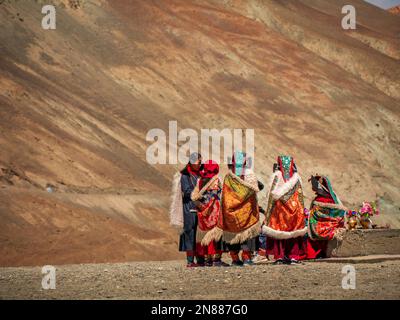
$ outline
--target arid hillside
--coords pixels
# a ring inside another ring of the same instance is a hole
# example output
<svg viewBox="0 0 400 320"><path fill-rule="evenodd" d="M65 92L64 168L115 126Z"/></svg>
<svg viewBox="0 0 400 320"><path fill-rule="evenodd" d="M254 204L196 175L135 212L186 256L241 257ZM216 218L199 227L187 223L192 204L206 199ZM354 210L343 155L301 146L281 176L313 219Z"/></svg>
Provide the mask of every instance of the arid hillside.
<svg viewBox="0 0 400 320"><path fill-rule="evenodd" d="M151 165L146 162L147 132L155 127L168 131L169 121L176 120L179 128L255 129L255 169L261 180L267 184L276 155L284 153L293 155L305 185L307 205L313 196L306 179L313 173L328 174L337 193L346 205L355 207L365 200L381 199L382 213L377 222L400 227L400 17L358 0L350 1L357 9L357 30L343 30L341 26L343 0L239 0L175 0L169 1L85 0L24 1L2 0L0 7L0 266L6 266L175 259L181 257L177 250L177 232L167 225L171 178L180 165ZM42 30L42 5L50 3L56 6L57 30ZM48 185L52 186L52 193L45 191ZM260 194L261 202L265 201L265 194Z"/></svg>
<svg viewBox="0 0 400 320"><path fill-rule="evenodd" d="M398 6L393 7L388 10L389 12L397 15L400 15L400 5Z"/></svg>

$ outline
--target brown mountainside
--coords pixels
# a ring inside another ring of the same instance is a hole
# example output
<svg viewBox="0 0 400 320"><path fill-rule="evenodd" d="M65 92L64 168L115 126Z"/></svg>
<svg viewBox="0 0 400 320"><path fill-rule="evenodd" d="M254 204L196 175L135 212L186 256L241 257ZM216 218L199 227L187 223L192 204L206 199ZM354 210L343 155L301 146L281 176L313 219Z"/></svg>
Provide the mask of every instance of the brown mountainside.
<svg viewBox="0 0 400 320"><path fill-rule="evenodd" d="M393 7L387 10L390 11L388 12L398 15L400 15L400 5L398 6Z"/></svg>

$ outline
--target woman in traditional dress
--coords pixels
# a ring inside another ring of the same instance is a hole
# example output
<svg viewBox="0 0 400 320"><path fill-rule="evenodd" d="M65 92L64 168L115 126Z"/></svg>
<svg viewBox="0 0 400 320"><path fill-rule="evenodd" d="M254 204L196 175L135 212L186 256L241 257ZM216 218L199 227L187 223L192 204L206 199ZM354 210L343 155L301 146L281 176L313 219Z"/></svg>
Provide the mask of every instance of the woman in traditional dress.
<svg viewBox="0 0 400 320"><path fill-rule="evenodd" d="M307 258L312 259L326 257L326 253L328 241L333 239L335 235L340 229L344 230L345 215L347 211L347 208L343 206L333 189L329 177L316 175L311 177L309 181L311 181L313 191L317 194L312 202L307 221L308 230L307 249Z"/></svg>
<svg viewBox="0 0 400 320"><path fill-rule="evenodd" d="M196 255L196 246L197 216L197 212L195 202L191 199L191 195L197 184L197 182L200 177L200 172L202 168L201 163L201 155L197 153L190 154L189 162L184 169L175 175L174 180L172 202L170 210L170 221L171 225L182 227L183 229L180 235L179 246L179 251L183 251L186 252L187 262L187 267L191 267L204 266L204 257ZM197 263L195 263L194 258L196 256Z"/></svg>
<svg viewBox="0 0 400 320"><path fill-rule="evenodd" d="M304 203L302 185L301 179L297 171L293 158L289 156L279 156L272 176L267 206L265 224L262 229L267 238L267 248L266 250L268 255L273 255L277 263L294 263L306 258L304 235L307 233L307 227L305 226Z"/></svg>
<svg viewBox="0 0 400 320"><path fill-rule="evenodd" d="M207 244L214 240L218 242L221 238L227 243L232 260L232 265L239 266L252 264L252 252L257 250L257 241L260 229L259 212L257 197L257 193L259 190L259 184L254 172L250 169L249 160L244 152L235 152L232 159L232 165L228 165L231 171L225 176L222 190L221 209L221 213L216 227L208 232L203 239L202 244ZM239 252L242 248L242 262L239 257Z"/></svg>
<svg viewBox="0 0 400 320"><path fill-rule="evenodd" d="M205 266L226 266L228 265L221 260L223 249L222 241L212 241L207 245L202 245L201 243L206 233L216 226L221 212L220 208L221 186L221 181L218 175L219 171L219 165L210 159L203 164L203 169L200 173L200 179L198 179L196 187L192 193L191 198L195 202L197 209L198 224L196 238L196 248L197 256L201 257L205 257Z"/></svg>

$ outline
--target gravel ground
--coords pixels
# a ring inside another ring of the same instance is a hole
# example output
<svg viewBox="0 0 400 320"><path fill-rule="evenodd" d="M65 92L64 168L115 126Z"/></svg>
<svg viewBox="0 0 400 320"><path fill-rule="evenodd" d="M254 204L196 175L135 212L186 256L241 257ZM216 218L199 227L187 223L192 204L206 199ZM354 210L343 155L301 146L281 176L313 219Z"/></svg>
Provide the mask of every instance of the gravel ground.
<svg viewBox="0 0 400 320"><path fill-rule="evenodd" d="M364 263L354 264L356 271L356 290L344 290L341 286L343 276L341 272L344 263L306 262L299 265L260 265L249 267L215 267L187 269L181 261L143 262L112 264L89 264L56 266L56 290L45 290L41 288L42 276L40 267L0 268L0 299L7 299L400 299L400 261L388 261L376 263Z"/></svg>

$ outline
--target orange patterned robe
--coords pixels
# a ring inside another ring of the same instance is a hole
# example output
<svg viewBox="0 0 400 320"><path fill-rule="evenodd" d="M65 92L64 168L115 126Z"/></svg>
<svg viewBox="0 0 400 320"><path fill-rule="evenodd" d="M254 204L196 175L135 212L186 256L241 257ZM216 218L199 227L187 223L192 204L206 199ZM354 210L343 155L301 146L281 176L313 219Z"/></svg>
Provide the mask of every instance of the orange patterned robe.
<svg viewBox="0 0 400 320"><path fill-rule="evenodd" d="M263 233L267 235L268 237L276 239L288 239L302 236L307 232L307 228L305 225L304 204L301 180L296 172L288 181L284 182L282 177L282 173L279 171L273 174L273 180L269 196L265 225L263 227Z"/></svg>
<svg viewBox="0 0 400 320"><path fill-rule="evenodd" d="M260 227L259 218L259 212L257 198L258 187L252 183L244 180L232 173L228 173L225 177L222 190L221 211L217 226L204 237L202 244L206 244L214 240L217 241L221 239L230 244L242 243L251 238L259 234Z"/></svg>

